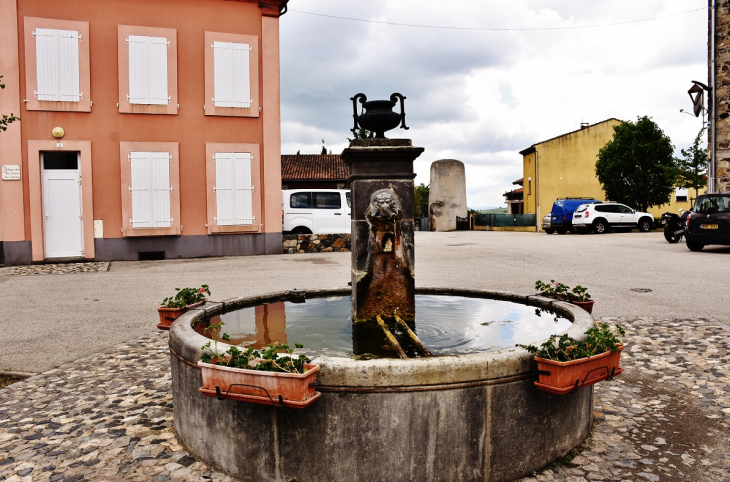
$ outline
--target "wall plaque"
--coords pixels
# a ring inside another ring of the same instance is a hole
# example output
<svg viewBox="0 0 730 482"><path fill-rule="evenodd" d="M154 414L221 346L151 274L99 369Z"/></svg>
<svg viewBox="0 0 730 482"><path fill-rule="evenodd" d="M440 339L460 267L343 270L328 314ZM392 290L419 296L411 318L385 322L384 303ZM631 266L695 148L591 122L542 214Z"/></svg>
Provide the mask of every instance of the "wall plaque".
<svg viewBox="0 0 730 482"><path fill-rule="evenodd" d="M20 165L2 165L2 180L21 180L21 170Z"/></svg>

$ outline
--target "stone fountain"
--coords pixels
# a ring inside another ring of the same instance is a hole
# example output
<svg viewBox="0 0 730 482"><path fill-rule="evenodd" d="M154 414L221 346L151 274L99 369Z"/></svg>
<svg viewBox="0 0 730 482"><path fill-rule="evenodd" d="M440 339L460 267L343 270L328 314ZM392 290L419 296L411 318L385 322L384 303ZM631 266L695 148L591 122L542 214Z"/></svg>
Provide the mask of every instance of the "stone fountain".
<svg viewBox="0 0 730 482"><path fill-rule="evenodd" d="M169 331L174 405L174 428L180 442L196 457L242 480L273 481L335 481L424 480L507 481L531 473L570 451L588 435L592 421L593 386L559 397L534 388L535 368L530 353L519 347L454 356L430 356L429 350L402 350L407 358L392 358L393 349L384 349L384 339L394 348L410 338L418 345L415 296L423 293L502 300L551 310L573 321L566 333L579 340L594 321L586 312L569 304L539 297L481 290L417 289L414 282L413 161L424 151L406 139L385 139L382 133L400 124L405 129L404 97L394 93L390 101L370 101L360 94L351 100L359 100L368 111L359 116L354 108L355 124L379 134L375 139L355 139L341 156L350 165L352 198L352 289L282 292L259 297L245 297L208 304L179 318ZM232 310L278 302L345 295L352 296L352 357L319 356L312 361L321 365L318 391L323 392L319 400L304 410L291 410L206 397L197 392L203 381L197 366L201 346L207 341L193 327ZM395 322L408 326L406 338L387 337ZM401 115L387 111L383 102L393 107L400 99ZM385 113L376 117L369 111Z"/></svg>

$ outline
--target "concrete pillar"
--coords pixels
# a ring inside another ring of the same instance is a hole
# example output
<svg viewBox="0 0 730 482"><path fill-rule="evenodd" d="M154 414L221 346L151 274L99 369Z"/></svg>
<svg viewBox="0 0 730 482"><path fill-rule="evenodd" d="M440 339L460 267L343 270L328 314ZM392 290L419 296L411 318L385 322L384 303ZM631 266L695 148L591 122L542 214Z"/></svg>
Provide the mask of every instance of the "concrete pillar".
<svg viewBox="0 0 730 482"><path fill-rule="evenodd" d="M430 171L429 218L431 231L452 231L456 229L456 216L466 218L468 214L465 181L465 170L464 165L461 161L450 159L433 162Z"/></svg>
<svg viewBox="0 0 730 482"><path fill-rule="evenodd" d="M395 313L405 320L413 320L415 316L414 285L414 182L413 161L423 152L423 148L413 147L410 139L354 139L341 156L350 169L350 187L352 195L351 247L352 265L352 300L353 320L358 321L374 320L377 314L391 317Z"/></svg>

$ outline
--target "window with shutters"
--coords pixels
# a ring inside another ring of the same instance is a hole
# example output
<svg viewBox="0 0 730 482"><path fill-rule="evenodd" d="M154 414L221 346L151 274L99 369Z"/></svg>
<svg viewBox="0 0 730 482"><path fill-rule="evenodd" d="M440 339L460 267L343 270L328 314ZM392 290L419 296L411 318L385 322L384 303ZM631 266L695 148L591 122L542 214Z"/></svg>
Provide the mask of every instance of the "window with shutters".
<svg viewBox="0 0 730 482"><path fill-rule="evenodd" d="M158 143L144 143L122 142L120 146L120 159L122 171L122 202L123 230L124 236L180 235L179 166L178 144L162 142Z"/></svg>
<svg viewBox="0 0 730 482"><path fill-rule="evenodd" d="M176 30L173 29L119 25L118 30L119 53L118 57L119 73L119 112L124 113L177 114L177 51Z"/></svg>
<svg viewBox="0 0 730 482"><path fill-rule="evenodd" d="M206 49L205 60L205 115L213 115L259 117L258 56L258 37L250 35L205 32Z"/></svg>
<svg viewBox="0 0 730 482"><path fill-rule="evenodd" d="M206 181L208 192L208 233L261 232L261 207L259 145L255 144L221 143L206 143Z"/></svg>
<svg viewBox="0 0 730 482"><path fill-rule="evenodd" d="M89 61L89 27L87 22L82 22L24 17L25 35L26 83L27 110L77 111L86 112L91 111Z"/></svg>

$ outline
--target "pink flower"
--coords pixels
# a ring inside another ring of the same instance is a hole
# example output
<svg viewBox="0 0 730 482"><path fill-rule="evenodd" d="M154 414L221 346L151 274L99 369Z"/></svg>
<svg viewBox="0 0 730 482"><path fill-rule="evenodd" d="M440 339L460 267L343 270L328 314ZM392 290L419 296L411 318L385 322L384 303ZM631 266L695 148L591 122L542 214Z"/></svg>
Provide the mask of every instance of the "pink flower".
<svg viewBox="0 0 730 482"><path fill-rule="evenodd" d="M205 290L202 288L200 288L199 291L201 293L205 293Z"/></svg>

